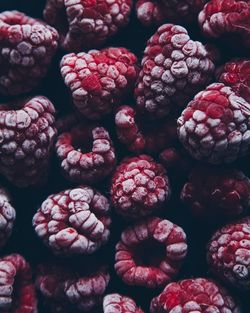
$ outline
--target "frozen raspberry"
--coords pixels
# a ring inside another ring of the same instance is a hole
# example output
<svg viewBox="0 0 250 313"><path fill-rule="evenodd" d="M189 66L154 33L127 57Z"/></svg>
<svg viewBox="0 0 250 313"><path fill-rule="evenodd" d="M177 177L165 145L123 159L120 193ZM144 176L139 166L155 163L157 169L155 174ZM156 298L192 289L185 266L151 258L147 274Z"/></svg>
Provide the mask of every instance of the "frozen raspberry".
<svg viewBox="0 0 250 313"><path fill-rule="evenodd" d="M108 241L110 232L109 227L111 223L110 214L110 208L108 199L95 190L87 186L80 186L76 188L63 191L57 194L50 195L42 204L38 211L33 218L33 225L37 234L47 246L51 248L55 254L62 254L66 255L73 254L89 254L95 251Z"/></svg>
<svg viewBox="0 0 250 313"><path fill-rule="evenodd" d="M160 295L152 300L150 311L152 313L198 313L240 313L241 309L227 291L217 283L211 280L204 278L197 278L193 279L187 279L168 284Z"/></svg>
<svg viewBox="0 0 250 313"><path fill-rule="evenodd" d="M137 307L136 303L131 298L117 294L110 294L106 296L105 295L103 302L103 313L144 313L141 309Z"/></svg>
<svg viewBox="0 0 250 313"><path fill-rule="evenodd" d="M113 107L118 105L121 102L122 96L131 91L134 85L138 72L136 63L137 59L135 55L124 48L108 48L100 51L96 50L92 50L87 53L82 52L77 54L72 53L64 56L61 61L61 74L67 87L69 87L72 94L74 104L79 112L84 116L90 119L100 119L112 111Z"/></svg>
<svg viewBox="0 0 250 313"><path fill-rule="evenodd" d="M139 77L135 91L135 95L138 109L142 112L147 113L150 117L159 118L166 116L171 112L175 112L186 106L189 100L199 91L208 84L212 77L214 70L214 64L211 58L211 48L207 49L201 42L191 40L185 28L171 24L165 24L159 28L155 34L150 38L147 44L142 62L142 68L140 72Z"/></svg>
<svg viewBox="0 0 250 313"><path fill-rule="evenodd" d="M105 43L107 39L117 33L120 28L125 26L128 23L132 5L132 0L116 0L112 1L104 0L48 0L44 12L44 17L47 22L58 29L60 36L60 42L63 49L70 51L80 51L87 48L99 47Z"/></svg>
<svg viewBox="0 0 250 313"><path fill-rule="evenodd" d="M124 159L121 164L117 168L112 178L111 187L111 197L113 205L117 212L119 214L127 218L137 219L143 216L146 216L159 209L164 206L170 195L170 190L169 181L163 166L155 162L150 156L144 155L140 155L138 156Z"/></svg>
<svg viewBox="0 0 250 313"><path fill-rule="evenodd" d="M8 313L37 313L37 300L35 292L35 287L32 281L32 274L30 266L27 262L21 255L17 254L11 254L0 259L0 288L1 292L0 301L0 308L1 312Z"/></svg>
<svg viewBox="0 0 250 313"><path fill-rule="evenodd" d="M188 151L195 159L209 162L215 164L232 162L250 152L250 104L241 97L237 96L233 90L221 83L217 83L209 86L203 91L197 94L192 102L191 101L183 112L177 123L179 139Z"/></svg>
<svg viewBox="0 0 250 313"><path fill-rule="evenodd" d="M208 245L207 259L211 270L216 276L234 287L249 290L250 288L250 218L246 218L227 225L217 231L212 237Z"/></svg>
<svg viewBox="0 0 250 313"><path fill-rule="evenodd" d="M0 173L4 175L9 181L19 187L39 185L44 182L45 178L47 177L50 158L56 134L54 116L55 110L53 104L46 98L42 96L37 96L32 98L27 99L10 104L0 104Z"/></svg>
<svg viewBox="0 0 250 313"><path fill-rule="evenodd" d="M90 184L98 182L102 180L114 170L116 163L115 154L113 144L110 138L108 131L102 127L98 127L85 123L75 127L69 132L62 133L58 138L56 144L56 153L61 162L61 167L66 178L73 182L82 183L88 183Z"/></svg>
<svg viewBox="0 0 250 313"><path fill-rule="evenodd" d="M201 166L197 167L191 172L189 180L184 186L181 193L181 200L190 207L194 215L206 221L216 222L218 220L238 216L247 210L250 206L250 179L241 172L233 169L224 169Z"/></svg>
<svg viewBox="0 0 250 313"><path fill-rule="evenodd" d="M172 281L179 271L187 252L186 235L182 228L174 224L167 220L163 220L156 217L151 217L139 222L123 231L120 242L116 245L115 268L116 272L126 284L142 286L149 288L156 288L165 286L168 282Z"/></svg>
<svg viewBox="0 0 250 313"><path fill-rule="evenodd" d="M17 11L8 11L0 13L0 93L11 95L15 95L25 93L30 91L39 84L40 80L46 75L47 71L57 47L58 34L56 30L43 22L29 17Z"/></svg>

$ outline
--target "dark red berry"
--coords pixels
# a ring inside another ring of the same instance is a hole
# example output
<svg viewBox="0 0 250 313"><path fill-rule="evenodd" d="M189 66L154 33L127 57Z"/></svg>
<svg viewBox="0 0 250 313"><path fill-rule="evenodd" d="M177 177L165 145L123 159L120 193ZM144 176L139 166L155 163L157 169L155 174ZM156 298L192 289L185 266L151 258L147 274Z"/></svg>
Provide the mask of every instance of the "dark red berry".
<svg viewBox="0 0 250 313"><path fill-rule="evenodd" d="M103 313L144 313L141 309L137 307L136 303L130 298L116 293L114 294L110 294L105 296L103 302Z"/></svg>

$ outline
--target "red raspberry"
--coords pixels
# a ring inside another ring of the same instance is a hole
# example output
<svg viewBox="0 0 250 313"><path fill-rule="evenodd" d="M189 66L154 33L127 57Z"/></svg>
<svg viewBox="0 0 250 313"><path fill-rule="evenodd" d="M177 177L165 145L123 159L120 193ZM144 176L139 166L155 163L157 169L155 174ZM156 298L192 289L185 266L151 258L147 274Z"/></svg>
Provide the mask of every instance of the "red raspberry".
<svg viewBox="0 0 250 313"><path fill-rule="evenodd" d="M228 163L235 161L238 157L242 157L250 152L250 119L249 121L250 108L249 103L241 97L237 96L231 88L220 83L216 83L209 86L203 91L197 94L192 102L191 101L183 112L177 123L178 127L177 129L180 140L184 146L195 159L207 161L207 162L217 164L224 162Z"/></svg>
<svg viewBox="0 0 250 313"><path fill-rule="evenodd" d="M112 178L111 187L111 197L113 205L117 212L119 214L127 218L137 219L143 216L149 215L164 206L170 195L170 190L169 181L163 166L155 162L150 156L144 155L140 155L138 156L124 159L121 164L117 168Z"/></svg>
<svg viewBox="0 0 250 313"><path fill-rule="evenodd" d="M19 187L39 185L44 182L45 178L47 177L50 158L56 134L54 116L55 110L53 104L46 98L42 96L37 96L11 104L4 104L0 105L0 172L12 183Z"/></svg>
<svg viewBox="0 0 250 313"><path fill-rule="evenodd" d="M143 286L149 288L154 288L163 287L167 283L173 280L179 271L187 252L186 235L182 228L174 224L167 220L163 220L155 216L139 222L123 231L120 242L116 245L115 268L117 275L121 277L125 284Z"/></svg>
<svg viewBox="0 0 250 313"><path fill-rule="evenodd" d="M117 294L109 294L104 297L103 304L103 313L144 313L141 309L137 307L136 303L131 298Z"/></svg>
<svg viewBox="0 0 250 313"><path fill-rule="evenodd" d="M112 1L104 0L48 0L44 12L44 17L47 22L57 28L60 34L60 42L63 49L70 51L80 51L87 48L99 47L105 43L107 39L117 33L120 28L125 26L129 22L129 18L132 6L132 0L116 0Z"/></svg>
<svg viewBox="0 0 250 313"><path fill-rule="evenodd" d="M185 313L240 313L241 311L239 307L229 293L217 283L211 280L204 278L196 278L194 279L187 279L168 284L160 295L152 300L150 311L152 313Z"/></svg>
<svg viewBox="0 0 250 313"><path fill-rule="evenodd" d="M190 207L194 215L206 221L206 223L209 221L215 222L221 219L238 216L247 210L250 206L250 179L241 172L233 169L223 169L207 167L197 167L191 172L189 180L184 186L181 193L181 200Z"/></svg>
<svg viewBox="0 0 250 313"><path fill-rule="evenodd" d="M8 313L37 313L37 300L35 292L35 287L32 281L32 273L29 265L25 259L21 255L17 254L11 254L0 259L0 288L1 292L0 303L1 312Z"/></svg>
<svg viewBox="0 0 250 313"><path fill-rule="evenodd" d="M109 227L111 223L110 215L110 208L108 199L95 190L87 186L80 186L76 188L63 191L57 194L50 195L42 204L38 211L33 218L33 225L37 234L47 246L51 248L55 254L61 254L65 255L76 254L89 254L94 252L109 240Z"/></svg>
<svg viewBox="0 0 250 313"><path fill-rule="evenodd" d="M4 94L15 95L25 93L30 91L39 84L40 80L46 75L47 71L57 47L58 34L56 30L43 22L29 17L24 14L17 11L7 11L0 14L0 92Z"/></svg>
<svg viewBox="0 0 250 313"><path fill-rule="evenodd" d="M250 218L246 218L227 225L217 231L212 237L208 245L208 250L207 257L210 268L213 273L221 279L234 287L249 290L250 288Z"/></svg>
<svg viewBox="0 0 250 313"><path fill-rule="evenodd" d="M135 109L129 106L123 106L118 109L115 118L116 130L118 138L122 143L126 145L127 149L132 152L139 153L156 153L162 150L166 147L170 145L177 140L176 123L174 119L167 121L163 121L159 123L151 122L137 115Z"/></svg>
<svg viewBox="0 0 250 313"><path fill-rule="evenodd" d="M70 88L75 106L82 115L90 119L100 119L112 111L113 107L118 105L121 101L123 95L127 93L133 88L137 75L137 68L136 64L137 60L136 56L124 48L108 48L100 51L96 50L92 50L87 53L84 52L76 54L72 53L64 56L61 61L61 73L66 85Z"/></svg>
<svg viewBox="0 0 250 313"><path fill-rule="evenodd" d="M191 40L185 28L171 24L165 24L159 28L155 34L148 41L147 46L144 52L144 57L142 61L142 68L140 72L139 77L135 91L135 95L137 102L137 106L140 111L147 113L151 117L160 118L165 116L171 112L177 112L187 104L189 100L211 80L214 69L214 64L211 58L211 52L200 42Z"/></svg>
<svg viewBox="0 0 250 313"><path fill-rule="evenodd" d="M69 132L65 132L58 137L56 144L56 153L61 162L61 167L66 177L71 181L79 183L87 183L91 184L100 181L112 172L115 167L116 163L114 148L108 132L102 127L98 127L85 123L87 124L82 124L75 127Z"/></svg>

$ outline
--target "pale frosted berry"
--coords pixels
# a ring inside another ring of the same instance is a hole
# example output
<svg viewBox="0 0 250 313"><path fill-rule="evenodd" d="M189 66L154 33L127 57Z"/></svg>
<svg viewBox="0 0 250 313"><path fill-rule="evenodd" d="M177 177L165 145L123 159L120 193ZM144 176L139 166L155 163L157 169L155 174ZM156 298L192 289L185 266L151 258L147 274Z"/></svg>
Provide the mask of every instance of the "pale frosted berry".
<svg viewBox="0 0 250 313"><path fill-rule="evenodd" d="M117 293L113 294L110 294L105 296L103 302L103 313L144 313L141 309L137 307L136 303L130 298L126 296L121 295Z"/></svg>

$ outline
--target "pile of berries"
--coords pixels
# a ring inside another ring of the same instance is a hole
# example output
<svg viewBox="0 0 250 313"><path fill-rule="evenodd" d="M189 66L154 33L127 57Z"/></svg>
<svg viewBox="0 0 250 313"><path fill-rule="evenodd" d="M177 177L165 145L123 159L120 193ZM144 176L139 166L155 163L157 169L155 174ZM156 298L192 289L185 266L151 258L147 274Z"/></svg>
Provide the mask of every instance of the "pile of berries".
<svg viewBox="0 0 250 313"><path fill-rule="evenodd" d="M36 1L17 0L9 1L2 0L0 4L0 313L245 313L249 313L250 267L250 0L43 0L38 6Z"/></svg>

